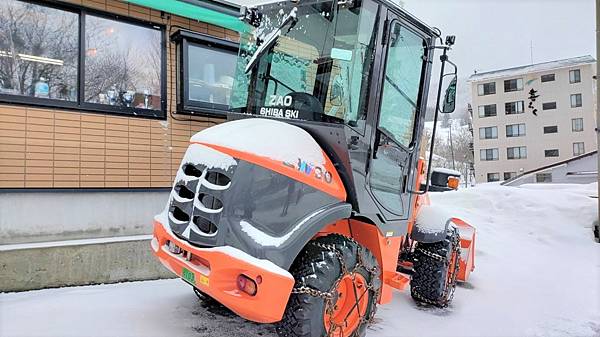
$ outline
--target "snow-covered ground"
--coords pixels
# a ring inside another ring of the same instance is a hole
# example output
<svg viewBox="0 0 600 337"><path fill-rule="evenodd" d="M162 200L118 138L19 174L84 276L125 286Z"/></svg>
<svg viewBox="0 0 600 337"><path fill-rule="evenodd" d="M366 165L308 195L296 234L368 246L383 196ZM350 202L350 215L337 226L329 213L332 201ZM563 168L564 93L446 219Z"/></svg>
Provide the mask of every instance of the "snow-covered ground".
<svg viewBox="0 0 600 337"><path fill-rule="evenodd" d="M476 269L468 284L458 286L453 304L448 309L434 309L416 306L408 293L396 293L393 302L380 308L368 336L390 337L394 336L600 336L600 244L594 242L591 225L596 213L595 185L525 185L519 188L500 186L496 184L485 184L475 188L431 195L433 203L449 209L478 228ZM273 325L260 325L244 321L219 306L207 306L198 301L187 284L179 280L156 281L44 290L21 293L0 294L0 336L79 336L141 336L145 337L158 336L275 336Z"/></svg>

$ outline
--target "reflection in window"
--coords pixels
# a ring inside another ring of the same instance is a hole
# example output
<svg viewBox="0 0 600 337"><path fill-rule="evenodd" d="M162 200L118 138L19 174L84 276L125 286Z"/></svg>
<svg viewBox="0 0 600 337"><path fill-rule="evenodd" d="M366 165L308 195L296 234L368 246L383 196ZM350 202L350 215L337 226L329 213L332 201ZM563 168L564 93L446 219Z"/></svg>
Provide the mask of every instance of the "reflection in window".
<svg viewBox="0 0 600 337"><path fill-rule="evenodd" d="M85 81L84 96L85 102L127 107L158 110L161 106L161 31L159 30L88 15L85 24Z"/></svg>
<svg viewBox="0 0 600 337"><path fill-rule="evenodd" d="M229 105L233 83L233 75L235 71L237 56L235 53L220 49L216 49L201 45L189 44L188 55L188 77L189 94L188 99L191 101L203 102L227 106Z"/></svg>
<svg viewBox="0 0 600 337"><path fill-rule="evenodd" d="M0 4L0 94L27 96L68 101L76 101L77 97L78 37L78 14L13 0L2 0Z"/></svg>
<svg viewBox="0 0 600 337"><path fill-rule="evenodd" d="M392 29L386 67L380 112L379 128L386 131L395 141L408 148L413 138L413 129L417 107L417 102L421 80L421 75L423 67L424 43L422 38L396 23Z"/></svg>

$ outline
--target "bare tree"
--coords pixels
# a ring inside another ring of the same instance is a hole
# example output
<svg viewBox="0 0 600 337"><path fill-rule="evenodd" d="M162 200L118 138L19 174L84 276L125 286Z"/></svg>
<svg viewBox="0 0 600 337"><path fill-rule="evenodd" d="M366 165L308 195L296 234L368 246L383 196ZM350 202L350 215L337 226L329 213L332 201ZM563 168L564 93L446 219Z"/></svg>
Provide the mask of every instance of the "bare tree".
<svg viewBox="0 0 600 337"><path fill-rule="evenodd" d="M46 79L50 89L51 96L55 98L74 99L72 92L76 83L78 50L78 16L73 13L61 11L37 5L10 0L6 0L0 6L0 89L4 92L23 95L33 95L35 83L42 78Z"/></svg>

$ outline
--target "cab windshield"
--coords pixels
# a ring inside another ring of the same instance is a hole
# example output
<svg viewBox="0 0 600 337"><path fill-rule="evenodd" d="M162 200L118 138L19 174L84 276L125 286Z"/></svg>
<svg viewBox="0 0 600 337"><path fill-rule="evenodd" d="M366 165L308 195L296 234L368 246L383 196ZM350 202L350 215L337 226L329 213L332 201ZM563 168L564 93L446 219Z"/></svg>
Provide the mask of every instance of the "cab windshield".
<svg viewBox="0 0 600 337"><path fill-rule="evenodd" d="M263 15L260 26L253 31L242 35L235 82L231 102L232 111L242 113L269 117L308 120L321 122L344 123L355 126L366 117L366 99L368 95L368 78L372 67L377 25L377 5L369 0L358 1L309 1L294 5L288 2L257 7ZM275 42L261 48L259 43L272 37L274 32L278 32ZM246 67L252 58L253 65L246 72ZM292 23L289 19L290 14L296 18Z"/></svg>

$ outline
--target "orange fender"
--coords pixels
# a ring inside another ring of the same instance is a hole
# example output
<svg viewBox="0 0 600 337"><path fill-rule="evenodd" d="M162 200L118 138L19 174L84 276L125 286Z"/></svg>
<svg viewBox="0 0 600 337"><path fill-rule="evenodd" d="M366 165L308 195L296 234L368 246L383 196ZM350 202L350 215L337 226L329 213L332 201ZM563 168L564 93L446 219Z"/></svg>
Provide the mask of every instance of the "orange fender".
<svg viewBox="0 0 600 337"><path fill-rule="evenodd" d="M475 269L475 244L476 232L475 228L459 218L452 218L451 220L458 229L460 237L460 254L461 258L460 261L459 272L457 276L457 280L463 282L467 281L470 273Z"/></svg>

